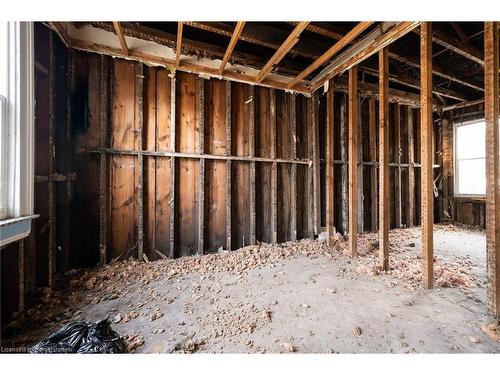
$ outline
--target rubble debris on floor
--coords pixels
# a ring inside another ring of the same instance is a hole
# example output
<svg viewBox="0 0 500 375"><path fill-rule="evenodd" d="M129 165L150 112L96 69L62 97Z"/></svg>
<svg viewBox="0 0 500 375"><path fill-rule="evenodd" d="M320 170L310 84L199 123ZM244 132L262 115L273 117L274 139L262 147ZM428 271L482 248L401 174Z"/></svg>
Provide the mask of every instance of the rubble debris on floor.
<svg viewBox="0 0 500 375"><path fill-rule="evenodd" d="M114 329L124 338L125 350L131 352L189 353L202 352L300 353L305 352L498 352L500 347L480 328L490 322L485 310L484 266L479 255L455 254L455 248L463 247L463 242L453 244L456 227L436 226L436 290L428 291L420 289L419 228L404 229L391 231L390 269L386 272L377 271L376 233L361 235L359 241L360 257L353 259L342 254L346 244L342 238L331 248L322 240L305 240L277 245L261 244L230 252L148 262L132 260L118 261L95 269L69 272L54 288L43 293L38 304L27 311L25 318L11 328L8 345L30 345L67 322L80 319L90 320L107 313ZM485 234L459 230L472 245Z"/></svg>

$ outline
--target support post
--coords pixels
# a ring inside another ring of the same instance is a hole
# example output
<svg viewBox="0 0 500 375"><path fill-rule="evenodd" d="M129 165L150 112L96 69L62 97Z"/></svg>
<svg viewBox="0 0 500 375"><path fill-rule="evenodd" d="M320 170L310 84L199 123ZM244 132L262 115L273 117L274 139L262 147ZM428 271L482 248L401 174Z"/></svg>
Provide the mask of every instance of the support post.
<svg viewBox="0 0 500 375"><path fill-rule="evenodd" d="M291 195L291 241L297 241L297 164L293 163L291 166L291 185L290 189ZM294 161L297 157L296 138L296 95L291 93L289 112L290 126L292 143L291 148L291 157Z"/></svg>
<svg viewBox="0 0 500 375"><path fill-rule="evenodd" d="M250 194L249 198L250 210L250 244L253 245L256 243L256 165L255 161L250 161ZM255 95L254 86L250 86L250 97L251 101L247 104L250 105L250 156L254 157L255 155Z"/></svg>
<svg viewBox="0 0 500 375"><path fill-rule="evenodd" d="M319 134L318 111L319 103L318 94L314 92L312 99L312 115L313 147L313 205L314 217L313 221L314 225L313 232L314 230L314 236L318 236L320 231L321 216L320 207L320 171L319 138Z"/></svg>
<svg viewBox="0 0 500 375"><path fill-rule="evenodd" d="M379 52L379 257L380 265L383 270L387 270L389 265L389 234L390 218L389 185L389 123L388 119L389 111L388 94L389 88L388 84L389 68L389 57L388 48L386 47Z"/></svg>
<svg viewBox="0 0 500 375"><path fill-rule="evenodd" d="M99 201L100 245L100 264L103 265L107 263L107 215L108 211L107 207L108 203L108 177L108 166L107 153L101 151L100 156L100 164L99 187L100 191L99 196ZM101 54L101 66L100 87L101 91L100 104L100 144L102 148L108 147L108 114L107 110L108 84L108 70L107 57Z"/></svg>
<svg viewBox="0 0 500 375"><path fill-rule="evenodd" d="M231 192L233 187L231 185L232 181L231 174L232 166L231 160L227 160L226 163L226 250L230 251L232 248L232 240L231 236L232 226L232 217L231 213L232 205L231 207L232 196ZM229 156L231 155L231 138L232 140L231 131L231 82L226 80L226 117L225 121L226 125L226 155Z"/></svg>
<svg viewBox="0 0 500 375"><path fill-rule="evenodd" d="M377 169L376 165L373 165L369 167L370 169L370 211L371 231L375 233L378 229L378 213L377 208L378 204L377 187L378 186L377 179ZM377 153L376 130L375 107L375 98L370 96L368 105L369 107L369 146L370 162L375 163L377 162Z"/></svg>
<svg viewBox="0 0 500 375"><path fill-rule="evenodd" d="M176 197L176 158L172 156L170 159L170 178L169 217L169 254L169 258L175 258L175 225L176 207L175 203ZM170 115L170 148L171 152L176 152L176 146L175 142L176 136L176 78L174 75L171 79L171 92Z"/></svg>
<svg viewBox="0 0 500 375"><path fill-rule="evenodd" d="M272 243L277 243L277 172L277 162L273 161L272 165L271 186L271 211L272 239ZM270 89L270 122L271 130L270 128L271 140L271 158L275 159L277 154L276 123L276 93L275 89Z"/></svg>
<svg viewBox="0 0 500 375"><path fill-rule="evenodd" d="M423 263L422 280L424 288L429 289L433 288L433 168L432 145L433 133L432 102L432 24L429 22L425 22L420 25L421 30L420 35L420 44L421 108L421 209L422 251L422 259Z"/></svg>
<svg viewBox="0 0 500 375"><path fill-rule="evenodd" d="M500 176L499 131L499 39L498 22L485 22L484 29L485 83L485 108L486 130L486 226L488 285L488 295L489 309L496 319L500 319Z"/></svg>
<svg viewBox="0 0 500 375"><path fill-rule="evenodd" d="M137 111L137 116L136 121L138 128L138 147L139 151L138 156L138 186L137 190L138 198L137 197L138 205L137 238L138 254L138 259L142 261L143 259L144 249L144 191L143 187L144 183L143 173L144 169L143 150L144 152L143 137L143 122L144 118L143 113L143 76L144 78L143 69L143 64L137 64L138 71L136 75L137 83L136 101Z"/></svg>
<svg viewBox="0 0 500 375"><path fill-rule="evenodd" d="M335 226L334 228L334 100L333 79L331 79L329 83L329 89L327 93L327 106L326 110L327 114L326 129L326 208L326 225L328 245L333 247L334 243Z"/></svg>
<svg viewBox="0 0 500 375"><path fill-rule="evenodd" d="M407 226L412 228L415 224L415 169L414 165L415 159L414 126L414 110L410 107L408 110L408 165L409 163L408 171L408 193Z"/></svg>
<svg viewBox="0 0 500 375"><path fill-rule="evenodd" d="M349 69L349 141L348 145L349 157L349 253L351 257L357 257L358 214L358 201L357 197L358 181L358 152L357 148L358 142L358 106L357 83L357 68L356 66Z"/></svg>
<svg viewBox="0 0 500 375"><path fill-rule="evenodd" d="M341 202L342 214L342 232L344 236L348 231L348 214L349 210L348 199L348 150L347 142L348 144L347 119L347 96L344 92L341 97L340 110L340 148L342 165L341 163L341 194L342 198Z"/></svg>
<svg viewBox="0 0 500 375"><path fill-rule="evenodd" d="M48 173L48 210L49 219L48 252L48 271L47 286L52 288L53 278L56 272L56 208L55 185L53 177L54 171L56 154L55 131L55 76L56 72L54 46L54 34L50 33L49 56L49 137L48 154L49 158Z"/></svg>
<svg viewBox="0 0 500 375"><path fill-rule="evenodd" d="M396 228L402 228L402 206L401 167L401 112L401 107L397 102L394 107L394 157L395 157L394 161L396 164L395 171L394 186L395 224Z"/></svg>
<svg viewBox="0 0 500 375"><path fill-rule="evenodd" d="M200 157L199 164L199 178L198 201L198 255L203 255L204 251L205 216L205 159ZM199 133L199 154L205 154L205 142L204 138L205 134L204 107L204 79L199 76L198 81L199 88L198 109Z"/></svg>

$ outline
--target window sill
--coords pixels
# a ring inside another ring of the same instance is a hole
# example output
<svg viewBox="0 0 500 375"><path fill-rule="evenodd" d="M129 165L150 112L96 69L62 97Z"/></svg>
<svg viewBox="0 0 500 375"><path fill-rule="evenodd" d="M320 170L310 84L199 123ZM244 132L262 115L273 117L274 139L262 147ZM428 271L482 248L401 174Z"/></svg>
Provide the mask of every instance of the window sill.
<svg viewBox="0 0 500 375"><path fill-rule="evenodd" d="M32 219L39 217L39 215L30 215L28 216L23 216L23 217L0 220L0 247L5 246L15 241L18 241L26 237L30 234L31 228L31 223Z"/></svg>
<svg viewBox="0 0 500 375"><path fill-rule="evenodd" d="M454 198L455 200L468 201L473 201L484 202L486 198L484 195L455 195Z"/></svg>

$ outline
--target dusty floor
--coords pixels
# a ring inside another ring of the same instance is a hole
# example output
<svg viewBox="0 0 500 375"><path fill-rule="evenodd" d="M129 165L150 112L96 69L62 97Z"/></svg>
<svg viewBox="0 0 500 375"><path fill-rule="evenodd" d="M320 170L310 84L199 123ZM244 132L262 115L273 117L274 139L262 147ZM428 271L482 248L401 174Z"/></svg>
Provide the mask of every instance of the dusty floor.
<svg viewBox="0 0 500 375"><path fill-rule="evenodd" d="M304 240L297 244L251 246L235 252L147 263L119 262L94 270L75 273L69 279L70 289L45 295L44 302L29 311L24 322L13 328L3 340L2 346L17 346L30 345L64 323L76 319L97 320L109 315L114 329L127 337L131 350L142 353L198 352L223 353L267 353L288 352L311 353L455 353L459 352L500 353L500 343L494 342L482 332L481 326L491 321L486 314L485 263L485 233L453 227L435 226L436 288L430 291L420 289L419 228L391 231L391 272L382 273L376 268L377 243L375 234L361 236L359 245L361 256L353 260L342 254L347 244L341 240L334 249L328 248L323 241Z"/></svg>

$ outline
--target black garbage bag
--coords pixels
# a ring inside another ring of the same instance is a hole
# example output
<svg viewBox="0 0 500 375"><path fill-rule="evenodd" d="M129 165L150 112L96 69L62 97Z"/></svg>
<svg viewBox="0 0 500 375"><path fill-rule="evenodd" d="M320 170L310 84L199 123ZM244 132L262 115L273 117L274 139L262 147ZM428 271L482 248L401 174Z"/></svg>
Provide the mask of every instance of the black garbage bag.
<svg viewBox="0 0 500 375"><path fill-rule="evenodd" d="M90 323L83 321L75 321L64 326L54 333L31 348L29 353L124 353L124 346L121 337L110 326L110 321L106 318L94 323Z"/></svg>

